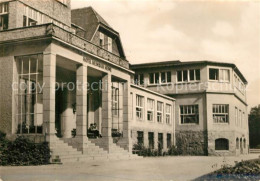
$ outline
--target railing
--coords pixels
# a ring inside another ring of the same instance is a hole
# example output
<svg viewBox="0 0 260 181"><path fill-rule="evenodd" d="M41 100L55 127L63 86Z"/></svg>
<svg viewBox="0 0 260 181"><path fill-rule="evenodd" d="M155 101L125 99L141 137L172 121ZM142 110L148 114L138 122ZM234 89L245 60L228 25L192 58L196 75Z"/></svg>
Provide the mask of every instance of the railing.
<svg viewBox="0 0 260 181"><path fill-rule="evenodd" d="M129 62L124 59L88 41L76 35L71 32L65 30L58 26L51 23L49 24L39 25L30 27L26 27L13 29L2 31L0 31L0 45L2 43L1 42L12 41L16 41L20 40L33 38L50 36L51 37L55 37L65 42L75 46L81 49L99 57L107 60L123 67L129 69Z"/></svg>

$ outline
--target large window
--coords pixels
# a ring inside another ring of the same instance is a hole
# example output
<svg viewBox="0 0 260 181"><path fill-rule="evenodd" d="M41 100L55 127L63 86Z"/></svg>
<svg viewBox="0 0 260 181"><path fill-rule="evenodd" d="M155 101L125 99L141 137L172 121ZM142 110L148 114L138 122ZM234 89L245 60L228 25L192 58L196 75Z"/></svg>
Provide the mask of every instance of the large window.
<svg viewBox="0 0 260 181"><path fill-rule="evenodd" d="M229 150L229 141L228 140L224 138L219 138L221 139L216 139L215 142L215 150Z"/></svg>
<svg viewBox="0 0 260 181"><path fill-rule="evenodd" d="M199 109L198 105L181 105L180 108L180 114L181 124L199 124Z"/></svg>
<svg viewBox="0 0 260 181"><path fill-rule="evenodd" d="M114 87L112 87L112 111L113 115L117 116L119 112L119 106L118 102L119 98L119 89Z"/></svg>
<svg viewBox="0 0 260 181"><path fill-rule="evenodd" d="M144 135L143 131L137 131L137 142L139 145L143 145L144 141Z"/></svg>
<svg viewBox="0 0 260 181"><path fill-rule="evenodd" d="M1 3L0 6L0 31L3 30L9 29L8 28L8 24L9 20L7 19L9 19L8 12L9 11L8 7L8 3Z"/></svg>
<svg viewBox="0 0 260 181"><path fill-rule="evenodd" d="M150 149L154 149L154 133L152 132L148 132L148 137L149 147Z"/></svg>
<svg viewBox="0 0 260 181"><path fill-rule="evenodd" d="M138 120L143 120L144 106L144 97L137 95L136 96L136 116Z"/></svg>
<svg viewBox="0 0 260 181"><path fill-rule="evenodd" d="M157 102L157 121L158 123L162 123L163 117L163 103L161 102Z"/></svg>
<svg viewBox="0 0 260 181"><path fill-rule="evenodd" d="M190 82L199 81L200 79L200 69L192 69L188 70L183 70L177 71L177 82Z"/></svg>
<svg viewBox="0 0 260 181"><path fill-rule="evenodd" d="M139 85L143 85L144 83L144 74L135 74L134 80L134 84Z"/></svg>
<svg viewBox="0 0 260 181"><path fill-rule="evenodd" d="M18 88L16 100L17 104L17 110L16 108L17 116L17 133L19 134L42 133L43 113L43 99L41 90L43 86L43 60L42 55L35 55L31 56L27 56L17 57L16 62L18 74Z"/></svg>
<svg viewBox="0 0 260 181"><path fill-rule="evenodd" d="M153 120L154 122L154 100L148 98L147 101L147 120L152 122Z"/></svg>
<svg viewBox="0 0 260 181"><path fill-rule="evenodd" d="M167 104L166 105L166 124L170 124L171 122L171 105Z"/></svg>
<svg viewBox="0 0 260 181"><path fill-rule="evenodd" d="M230 73L228 69L224 69L210 68L209 71L209 80L211 80L223 82L229 82L230 80Z"/></svg>
<svg viewBox="0 0 260 181"><path fill-rule="evenodd" d="M213 104L213 122L216 123L228 123L229 121L229 106L225 104Z"/></svg>

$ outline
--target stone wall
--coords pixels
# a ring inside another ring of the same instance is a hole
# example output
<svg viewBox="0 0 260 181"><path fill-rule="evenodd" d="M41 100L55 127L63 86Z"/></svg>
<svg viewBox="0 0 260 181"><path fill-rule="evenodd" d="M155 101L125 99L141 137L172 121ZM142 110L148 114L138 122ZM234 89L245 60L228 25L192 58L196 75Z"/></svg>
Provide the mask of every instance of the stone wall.
<svg viewBox="0 0 260 181"><path fill-rule="evenodd" d="M176 137L176 144L178 152L182 155L207 155L207 132L205 131L179 131L175 133Z"/></svg>

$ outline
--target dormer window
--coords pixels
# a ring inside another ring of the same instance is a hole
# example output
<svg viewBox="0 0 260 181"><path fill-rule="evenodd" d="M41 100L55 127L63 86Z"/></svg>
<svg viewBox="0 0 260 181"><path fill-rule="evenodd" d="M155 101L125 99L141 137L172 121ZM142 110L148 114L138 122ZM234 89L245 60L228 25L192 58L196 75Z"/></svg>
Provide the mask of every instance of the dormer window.
<svg viewBox="0 0 260 181"><path fill-rule="evenodd" d="M112 38L108 37L108 51L111 52L112 52Z"/></svg>
<svg viewBox="0 0 260 181"><path fill-rule="evenodd" d="M103 48L104 46L104 34L100 32L99 45L99 46Z"/></svg>
<svg viewBox="0 0 260 181"><path fill-rule="evenodd" d="M8 3L4 3L0 4L0 31L3 30L9 29L8 28L8 20L9 22L8 17L9 19L8 14Z"/></svg>

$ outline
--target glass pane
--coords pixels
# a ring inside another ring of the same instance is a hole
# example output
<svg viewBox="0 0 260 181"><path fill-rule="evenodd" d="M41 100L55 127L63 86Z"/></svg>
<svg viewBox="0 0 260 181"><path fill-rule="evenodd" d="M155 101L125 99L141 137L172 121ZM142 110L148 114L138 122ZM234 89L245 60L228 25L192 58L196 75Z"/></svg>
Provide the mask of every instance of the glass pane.
<svg viewBox="0 0 260 181"><path fill-rule="evenodd" d="M200 80L200 69L196 69L196 80Z"/></svg>
<svg viewBox="0 0 260 181"><path fill-rule="evenodd" d="M165 72L162 72L161 75L161 83L166 83L166 81Z"/></svg>
<svg viewBox="0 0 260 181"><path fill-rule="evenodd" d="M190 70L189 72L190 76L190 80L193 81L195 80L194 73L195 75L195 70Z"/></svg>
<svg viewBox="0 0 260 181"><path fill-rule="evenodd" d="M140 74L140 85L143 85L144 83L144 75L142 74Z"/></svg>
<svg viewBox="0 0 260 181"><path fill-rule="evenodd" d="M177 78L178 82L182 82L182 71L178 71L177 74Z"/></svg>
<svg viewBox="0 0 260 181"><path fill-rule="evenodd" d="M167 72L167 82L170 83L171 81L171 72Z"/></svg>
<svg viewBox="0 0 260 181"><path fill-rule="evenodd" d="M188 72L189 71L185 70L183 72L183 81L188 81Z"/></svg>
<svg viewBox="0 0 260 181"><path fill-rule="evenodd" d="M159 81L159 73L155 73L155 81L158 85Z"/></svg>
<svg viewBox="0 0 260 181"><path fill-rule="evenodd" d="M154 84L154 75L155 74L151 73L149 75L149 80L150 84Z"/></svg>

